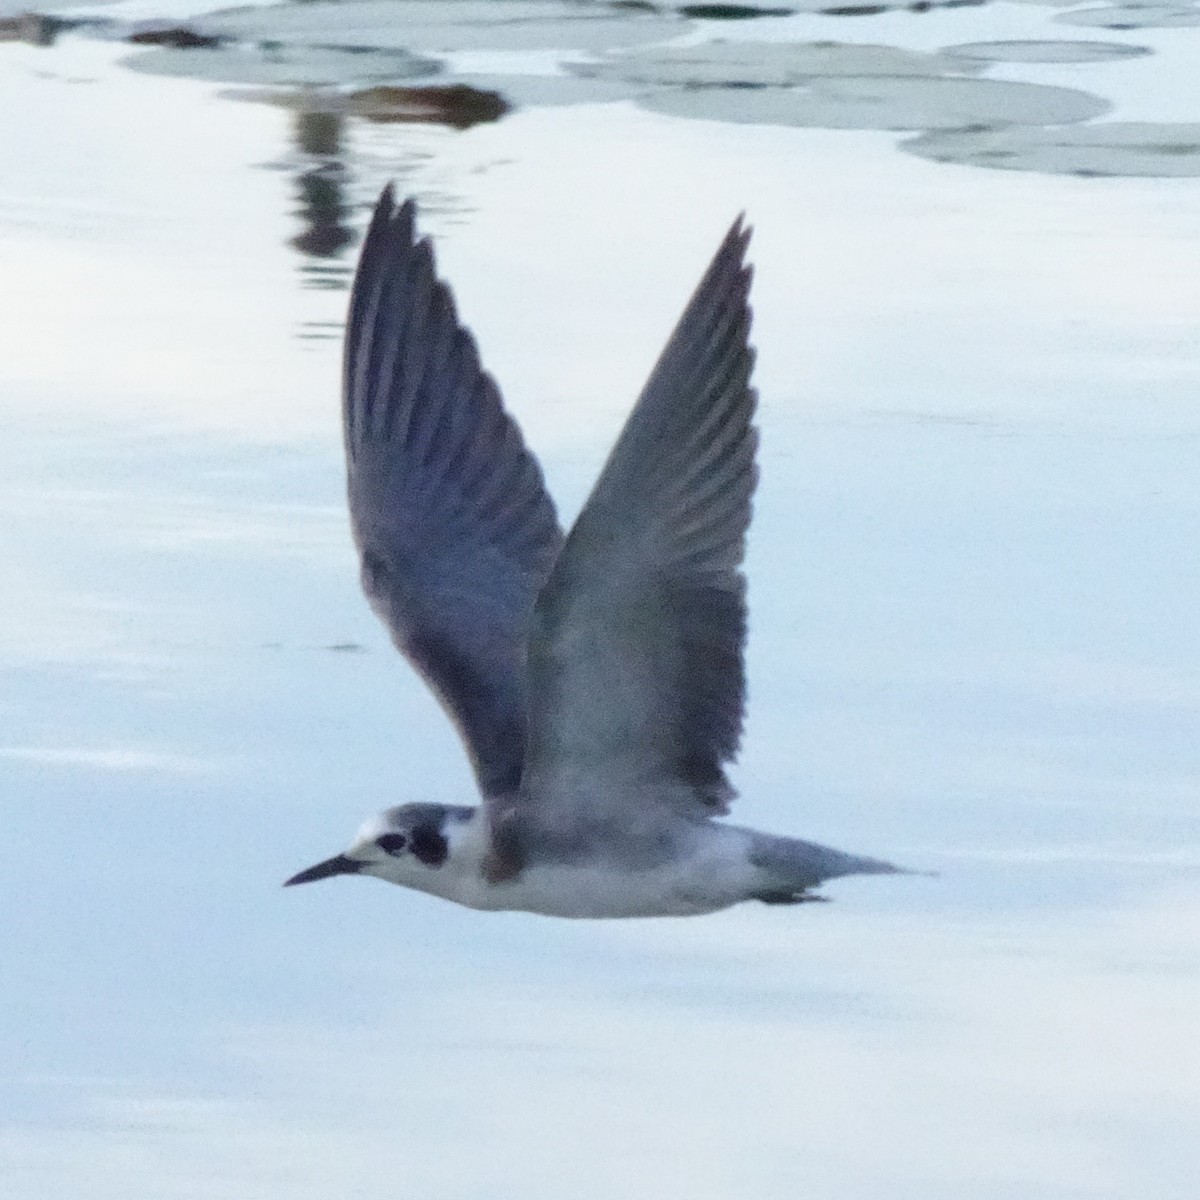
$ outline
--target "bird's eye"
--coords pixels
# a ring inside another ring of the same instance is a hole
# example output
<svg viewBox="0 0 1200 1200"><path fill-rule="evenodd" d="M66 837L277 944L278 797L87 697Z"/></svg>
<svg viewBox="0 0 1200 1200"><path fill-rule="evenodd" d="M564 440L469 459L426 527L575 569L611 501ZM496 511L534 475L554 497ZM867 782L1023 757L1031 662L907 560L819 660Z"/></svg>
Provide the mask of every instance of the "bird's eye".
<svg viewBox="0 0 1200 1200"><path fill-rule="evenodd" d="M389 855L398 855L406 849L407 841L405 835L394 833L382 835L376 840L376 844Z"/></svg>

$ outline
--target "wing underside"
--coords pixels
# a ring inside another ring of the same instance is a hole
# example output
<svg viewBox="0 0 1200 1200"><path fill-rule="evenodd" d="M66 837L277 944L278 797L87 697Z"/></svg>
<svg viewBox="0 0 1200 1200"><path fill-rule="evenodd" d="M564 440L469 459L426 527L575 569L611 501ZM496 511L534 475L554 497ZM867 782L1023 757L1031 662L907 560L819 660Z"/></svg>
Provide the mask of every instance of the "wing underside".
<svg viewBox="0 0 1200 1200"><path fill-rule="evenodd" d="M756 478L749 298L751 271L743 262L749 234L738 221L731 229L679 320L537 602L530 645L530 720L526 771L519 802L509 815L521 828L559 831L661 821L664 809L699 816L722 812L733 794L723 767L738 750L744 707L745 578L740 568Z"/></svg>
<svg viewBox="0 0 1200 1200"><path fill-rule="evenodd" d="M437 278L430 244L415 236L415 208L411 201L396 208L390 187L380 197L363 246L354 285L345 340L343 410L350 510L366 594L400 649L424 677L460 729L485 797L512 794L521 778L524 756L527 688L526 643L533 603L561 547L562 536L538 466L504 407L497 387L482 367L473 337L459 322L450 289Z"/></svg>

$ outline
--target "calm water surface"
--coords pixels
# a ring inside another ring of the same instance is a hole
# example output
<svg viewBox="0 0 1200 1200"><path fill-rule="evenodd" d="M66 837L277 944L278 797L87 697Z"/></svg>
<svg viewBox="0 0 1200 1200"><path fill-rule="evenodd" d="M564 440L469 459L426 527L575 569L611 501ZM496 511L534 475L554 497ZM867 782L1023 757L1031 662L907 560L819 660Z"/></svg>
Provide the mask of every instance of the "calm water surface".
<svg viewBox="0 0 1200 1200"><path fill-rule="evenodd" d="M1200 184L1187 180L1085 178L975 170L898 154L895 135L689 122L620 104L531 109L464 133L412 125L315 127L278 108L224 100L212 84L134 74L114 64L126 47L68 38L52 48L0 46L0 326L4 331L0 492L6 569L0 575L0 912L0 1191L23 1200L253 1200L690 1197L700 1200L1054 1200L1194 1197L1200 1098L1200 554ZM464 756L434 701L394 653L360 596L344 515L337 408L338 336L363 208L388 177L420 198L447 273L568 518L577 509L674 317L729 220L744 207L754 224L763 478L751 540L750 718L737 777L740 819L937 871L938 878L867 879L830 886L830 906L742 909L695 921L589 924L478 914L360 880L283 893L282 878L342 845L359 820L388 803L472 797ZM944 43L1008 36L1012 9L941 13Z"/></svg>

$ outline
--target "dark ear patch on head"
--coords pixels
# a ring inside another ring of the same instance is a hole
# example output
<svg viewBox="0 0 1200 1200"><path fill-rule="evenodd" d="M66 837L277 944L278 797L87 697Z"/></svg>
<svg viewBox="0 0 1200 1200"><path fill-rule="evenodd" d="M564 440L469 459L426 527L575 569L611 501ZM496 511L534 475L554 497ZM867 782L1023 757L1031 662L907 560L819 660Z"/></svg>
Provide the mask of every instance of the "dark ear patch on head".
<svg viewBox="0 0 1200 1200"><path fill-rule="evenodd" d="M438 867L444 862L448 854L447 840L436 827L421 826L413 829L410 840L410 848L415 857L423 864L430 867Z"/></svg>
<svg viewBox="0 0 1200 1200"><path fill-rule="evenodd" d="M407 840L404 835L395 833L382 834L376 840L376 844L389 855L396 856L402 853L406 849Z"/></svg>

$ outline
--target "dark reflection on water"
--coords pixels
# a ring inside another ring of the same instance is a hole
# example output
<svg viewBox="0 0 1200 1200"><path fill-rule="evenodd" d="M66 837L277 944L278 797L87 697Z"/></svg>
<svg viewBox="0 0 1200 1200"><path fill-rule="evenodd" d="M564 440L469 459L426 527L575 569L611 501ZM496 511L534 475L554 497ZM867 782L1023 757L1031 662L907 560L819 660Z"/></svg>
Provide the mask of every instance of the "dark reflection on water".
<svg viewBox="0 0 1200 1200"><path fill-rule="evenodd" d="M291 239L291 244L304 255L321 259L334 257L355 240L356 234L343 220L348 214L338 173L322 166L300 174L297 179L300 196L300 206L297 212L306 226L303 231Z"/></svg>
<svg viewBox="0 0 1200 1200"><path fill-rule="evenodd" d="M352 266L350 262L337 262L305 261L300 268L300 280L303 287L310 290L345 291L349 290L352 277ZM302 322L298 336L304 340L322 339L340 336L340 325L332 322L322 321Z"/></svg>
<svg viewBox="0 0 1200 1200"><path fill-rule="evenodd" d="M304 154L338 160L343 152L344 120L339 113L307 110L298 113L295 123L297 148Z"/></svg>
<svg viewBox="0 0 1200 1200"><path fill-rule="evenodd" d="M713 20L735 20L792 15L795 10L786 7L778 8L765 7L759 8L736 4L688 4L677 10L685 17Z"/></svg>
<svg viewBox="0 0 1200 1200"><path fill-rule="evenodd" d="M0 17L0 42L17 41L44 47L53 45L59 34L65 29L70 28L72 23L33 12L24 12L17 15Z"/></svg>
<svg viewBox="0 0 1200 1200"><path fill-rule="evenodd" d="M344 118L338 113L302 111L296 114L293 124L296 147L303 160L313 164L297 176L299 207L294 211L303 223L304 229L289 241L305 257L321 259L335 258L358 236L346 222L349 212L342 185L342 177L346 169L343 159ZM315 286L329 286L325 283L305 280Z"/></svg>
<svg viewBox="0 0 1200 1200"><path fill-rule="evenodd" d="M293 174L298 204L291 211L302 227L287 242L302 255L301 278L304 287L323 290L348 290L352 277L352 260L346 252L359 238L354 212L370 205L384 182L394 180L402 191L419 196L426 213L450 214L461 209L461 197L417 182L431 158L418 144L393 142L386 127L393 124L438 125L459 131L468 125L453 119L433 119L425 112L405 122L395 117L380 119L365 113L350 113L325 107L295 110L291 126L292 153L286 161ZM365 127L352 125L355 115L373 125L381 125L376 149L385 151L378 171L369 182L358 177L366 172L365 156L351 147L349 133ZM300 336L307 339L340 336L340 324L318 322L307 326ZM486 95L474 89L439 89L444 94Z"/></svg>

